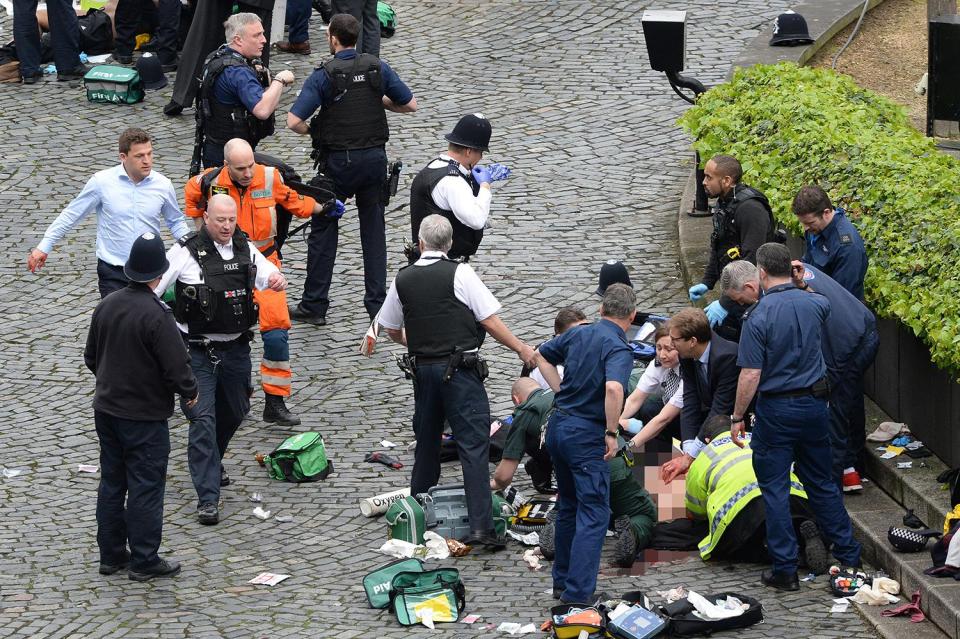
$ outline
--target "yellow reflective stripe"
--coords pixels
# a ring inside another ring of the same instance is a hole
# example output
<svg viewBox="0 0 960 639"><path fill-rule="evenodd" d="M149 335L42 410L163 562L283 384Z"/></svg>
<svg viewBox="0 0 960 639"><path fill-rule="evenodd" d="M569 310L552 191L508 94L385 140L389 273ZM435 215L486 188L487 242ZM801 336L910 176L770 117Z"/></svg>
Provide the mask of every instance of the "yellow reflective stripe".
<svg viewBox="0 0 960 639"><path fill-rule="evenodd" d="M262 366L266 368L291 371L290 362L288 361L275 361L266 359L262 359Z"/></svg>

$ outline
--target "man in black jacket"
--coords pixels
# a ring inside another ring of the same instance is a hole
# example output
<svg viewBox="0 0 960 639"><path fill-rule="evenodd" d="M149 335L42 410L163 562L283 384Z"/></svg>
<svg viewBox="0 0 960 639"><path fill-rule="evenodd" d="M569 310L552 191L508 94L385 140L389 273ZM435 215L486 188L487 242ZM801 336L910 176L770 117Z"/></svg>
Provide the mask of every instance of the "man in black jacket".
<svg viewBox="0 0 960 639"><path fill-rule="evenodd" d="M168 265L162 240L148 231L135 241L123 271L131 283L125 288L105 297L94 311L84 353L85 364L97 377L93 404L100 449L101 478L97 502L98 544L100 551L100 574L109 575L129 566L128 578L137 582L180 573L179 562L157 556L161 539L164 489L170 445L167 419L173 414L175 392L191 407L198 399L198 385L190 367L187 352L170 310L153 293Z"/></svg>
<svg viewBox="0 0 960 639"><path fill-rule="evenodd" d="M717 415L729 416L734 406L740 369L737 365L738 346L714 333L704 312L696 308L686 308L674 315L669 322L670 337L681 358L680 365L684 391L681 419L681 434L684 455L668 462L661 469L661 477L667 482L685 473L705 444L697 438L702 425L710 418Z"/></svg>

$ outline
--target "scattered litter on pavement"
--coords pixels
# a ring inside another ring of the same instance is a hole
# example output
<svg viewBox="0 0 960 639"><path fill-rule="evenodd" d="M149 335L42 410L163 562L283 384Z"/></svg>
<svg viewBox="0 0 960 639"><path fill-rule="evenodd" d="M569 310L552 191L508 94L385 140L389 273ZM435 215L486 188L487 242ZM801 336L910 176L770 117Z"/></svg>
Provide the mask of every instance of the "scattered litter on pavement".
<svg viewBox="0 0 960 639"><path fill-rule="evenodd" d="M864 584L852 599L855 603L877 606L887 605L899 602L899 598L881 589L877 589L868 584ZM894 581L888 579L884 581ZM896 589L899 590L899 585Z"/></svg>
<svg viewBox="0 0 960 639"><path fill-rule="evenodd" d="M290 575L269 573L270 572L265 572L246 582L250 584L274 586L290 577Z"/></svg>
<svg viewBox="0 0 960 639"><path fill-rule="evenodd" d="M535 548L526 550L523 555L523 561L527 563L528 567L532 570L537 571L542 569L542 566L540 562L540 557L537 553L538 549Z"/></svg>
<svg viewBox="0 0 960 639"><path fill-rule="evenodd" d="M450 556L450 550L445 539L436 533L431 531L424 532L424 544L427 549L427 558L445 559Z"/></svg>
<svg viewBox="0 0 960 639"><path fill-rule="evenodd" d="M96 473L99 471L99 467L97 465L85 464L78 464L78 472L85 473Z"/></svg>
<svg viewBox="0 0 960 639"><path fill-rule="evenodd" d="M658 595L664 598L667 604L673 603L687 598L688 594L683 585L666 591L657 591Z"/></svg>
<svg viewBox="0 0 960 639"><path fill-rule="evenodd" d="M499 632L504 632L512 635L517 633L521 628L521 624L514 622L503 622L495 629Z"/></svg>
<svg viewBox="0 0 960 639"><path fill-rule="evenodd" d="M900 469L908 469L912 468L912 461L909 461L905 462L898 462L897 464L897 468Z"/></svg>
<svg viewBox="0 0 960 639"><path fill-rule="evenodd" d="M254 516L255 516L262 520L266 520L270 518L271 512L267 510L264 510L261 506L257 506L252 512Z"/></svg>
<svg viewBox="0 0 960 639"><path fill-rule="evenodd" d="M456 557L464 556L472 550L472 546L455 539L446 539L446 543L451 556Z"/></svg>
<svg viewBox="0 0 960 639"><path fill-rule="evenodd" d="M906 444L905 447L908 450L915 450L920 448L924 445L922 441L918 440L914 440Z"/></svg>
<svg viewBox="0 0 960 639"><path fill-rule="evenodd" d="M830 611L832 613L840 613L847 612L849 605L849 599L843 598L839 598L837 599L833 599L833 605Z"/></svg>
<svg viewBox="0 0 960 639"><path fill-rule="evenodd" d="M258 492L254 492L247 500L253 503L261 503L263 498L262 499L262 494Z"/></svg>
<svg viewBox="0 0 960 639"><path fill-rule="evenodd" d="M365 456L364 461L367 462L380 463L384 465L395 469L399 469L403 467L403 464L395 457L378 451L369 453Z"/></svg>
<svg viewBox="0 0 960 639"><path fill-rule="evenodd" d="M895 438L891 442L892 445L898 447L904 447L913 441L914 441L911 435L906 435Z"/></svg>
<svg viewBox="0 0 960 639"><path fill-rule="evenodd" d="M25 471L18 469L9 469L4 467L2 470L2 474L4 478L12 478L16 477Z"/></svg>
<svg viewBox="0 0 960 639"><path fill-rule="evenodd" d="M508 529L507 533L509 536L527 546L539 546L539 533L535 531L522 535Z"/></svg>
<svg viewBox="0 0 960 639"><path fill-rule="evenodd" d="M274 518L276 522L283 523L287 523L293 521L293 517L290 515L275 515Z"/></svg>
<svg viewBox="0 0 960 639"><path fill-rule="evenodd" d="M885 451L880 457L882 459L891 459L897 456L897 453L891 452L888 449L886 453Z"/></svg>
<svg viewBox="0 0 960 639"><path fill-rule="evenodd" d="M808 582L814 582L815 580L816 575L813 573L809 573L799 581Z"/></svg>
<svg viewBox="0 0 960 639"><path fill-rule="evenodd" d="M537 631L536 624L530 623L523 626L519 629L518 634L528 634L533 633Z"/></svg>
<svg viewBox="0 0 960 639"><path fill-rule="evenodd" d="M425 544L421 545L415 544L398 539L389 539L376 551L399 558L406 558L417 557L423 559L444 559L450 556L450 552L444 539L432 531L426 531L424 535Z"/></svg>
<svg viewBox="0 0 960 639"><path fill-rule="evenodd" d="M466 624L473 624L482 619L481 615L471 614L464 617L461 621L461 623Z"/></svg>
<svg viewBox="0 0 960 639"><path fill-rule="evenodd" d="M388 440L380 440L380 445L385 448L393 448L397 446L398 445Z"/></svg>

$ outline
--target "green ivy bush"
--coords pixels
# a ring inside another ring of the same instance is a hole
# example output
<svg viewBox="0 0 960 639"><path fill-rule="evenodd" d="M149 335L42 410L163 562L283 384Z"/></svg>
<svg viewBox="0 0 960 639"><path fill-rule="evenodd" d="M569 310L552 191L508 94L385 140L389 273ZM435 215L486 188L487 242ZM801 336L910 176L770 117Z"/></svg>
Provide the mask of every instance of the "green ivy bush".
<svg viewBox="0 0 960 639"><path fill-rule="evenodd" d="M720 152L738 157L744 168L744 181L767 194L777 219L798 234L801 230L790 208L794 194L803 184L815 183L822 185L836 205L843 206L863 237L870 261L866 282L866 302L881 316L898 318L930 347L933 363L956 374L960 371L960 162L936 149L932 141L911 127L902 108L874 93L857 86L850 77L826 70L781 63L736 70L732 80L707 91L678 123L696 139L694 146L705 160Z"/></svg>

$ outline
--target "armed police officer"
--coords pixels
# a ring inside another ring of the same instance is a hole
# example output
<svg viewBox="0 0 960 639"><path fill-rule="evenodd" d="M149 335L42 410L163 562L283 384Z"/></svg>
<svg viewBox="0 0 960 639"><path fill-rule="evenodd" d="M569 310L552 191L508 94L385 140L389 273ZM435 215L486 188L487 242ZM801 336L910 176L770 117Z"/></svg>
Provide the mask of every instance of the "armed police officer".
<svg viewBox="0 0 960 639"><path fill-rule="evenodd" d="M444 136L449 143L447 152L440 155L419 172L412 183L410 201L412 243L416 245L421 221L428 215L439 214L449 220L453 228L453 244L448 256L452 259L462 258L466 261L477 252L488 219L492 197L490 171L478 164L488 149L492 128L489 121L480 114L468 114L461 118L451 133ZM417 257L416 252L411 250L409 256L413 262Z"/></svg>
<svg viewBox="0 0 960 639"><path fill-rule="evenodd" d="M282 207L297 217L308 217L321 213L324 207L312 197L301 195L285 184L278 169L256 163L253 150L246 140L235 138L228 141L224 148L225 161L223 166L208 169L202 174L190 179L185 187L185 206L187 216L195 218L199 226L208 201L214 194L223 193L231 197L238 208L238 226L270 262L279 269L281 265L277 242L278 216L277 207ZM266 401L262 420L288 426L300 424L300 419L287 408L284 400L291 392L291 371L289 357L288 332L291 326L285 291L255 291L254 297L259 307L260 330L263 341L263 358L261 362L261 379Z"/></svg>
<svg viewBox="0 0 960 639"><path fill-rule="evenodd" d="M420 228L420 260L400 270L390 288L378 318L392 340L407 346L415 383L414 429L417 443L411 481L411 494L426 493L440 478L440 448L445 419L451 425L461 461L471 533L468 543L500 548L505 546L505 540L495 533L492 520L488 458L490 417L488 400L483 381L487 374L487 364L478 353L486 333L515 352L524 363L532 363L535 357L533 349L513 335L497 314L501 306L470 266L445 257L452 243L452 228L448 220L436 214L424 219Z"/></svg>
<svg viewBox="0 0 960 639"><path fill-rule="evenodd" d="M205 168L223 165L223 148L228 139L243 138L255 149L259 142L274 133L274 114L284 88L293 84L295 75L289 70L281 71L271 78L269 71L259 60L265 43L264 28L259 17L252 13L238 13L229 17L224 24L226 43L208 56L203 69L198 97L199 103L197 111L198 143L202 136L202 160ZM196 174L199 167L193 166L190 173Z"/></svg>
<svg viewBox="0 0 960 639"><path fill-rule="evenodd" d="M237 227L237 207L230 195L219 193L209 198L202 228L182 239L167 252L169 266L156 289L159 295L175 285L176 295L174 314L189 350L191 366L199 384L199 401L192 406L182 402L183 411L190 421L188 452L188 465L198 497L198 520L202 525L218 524L220 488L230 481L222 465L222 460L230 440L249 409L251 386L250 332L257 322L258 312L253 290L284 291L287 281L280 272Z"/></svg>
<svg viewBox="0 0 960 639"><path fill-rule="evenodd" d="M387 63L370 54L358 54L355 48L360 28L358 21L348 14L337 14L331 19L328 29L329 50L334 56L310 75L287 117L287 126L295 132L313 137L317 154L318 168L332 180L337 198L342 201L355 196L358 213L363 256L365 292L364 305L370 317L374 318L386 295L386 250L383 187L386 180L387 162L384 146L390 136L385 110L409 114L417 109L416 98ZM338 244L338 217L313 217L308 243L307 275L301 302L290 311L293 319L324 326L329 305L329 292ZM320 112L308 126L307 119L319 108Z"/></svg>
<svg viewBox="0 0 960 639"><path fill-rule="evenodd" d="M801 187L794 199L792 209L805 231L805 251L800 261L814 266L829 276L859 300L864 301L864 280L868 264L868 260L863 241L857 230L840 208L835 209L829 197L821 187L814 185Z"/></svg>
<svg viewBox="0 0 960 639"><path fill-rule="evenodd" d="M791 464L802 482L822 533L832 545L832 553L844 566L860 565L861 546L853 537L850 521L837 484L831 476L831 448L829 427L827 370L820 346L831 307L826 297L801 291L791 282L791 261L788 249L781 244L769 243L759 248L756 254L760 285L765 293L744 319L737 363L741 367L731 425L731 438L742 447L746 410L757 394L752 441L753 465L765 505L768 549L773 560L773 569L762 574L762 583L783 590L798 590L797 566L798 547L790 517L789 497Z"/></svg>

